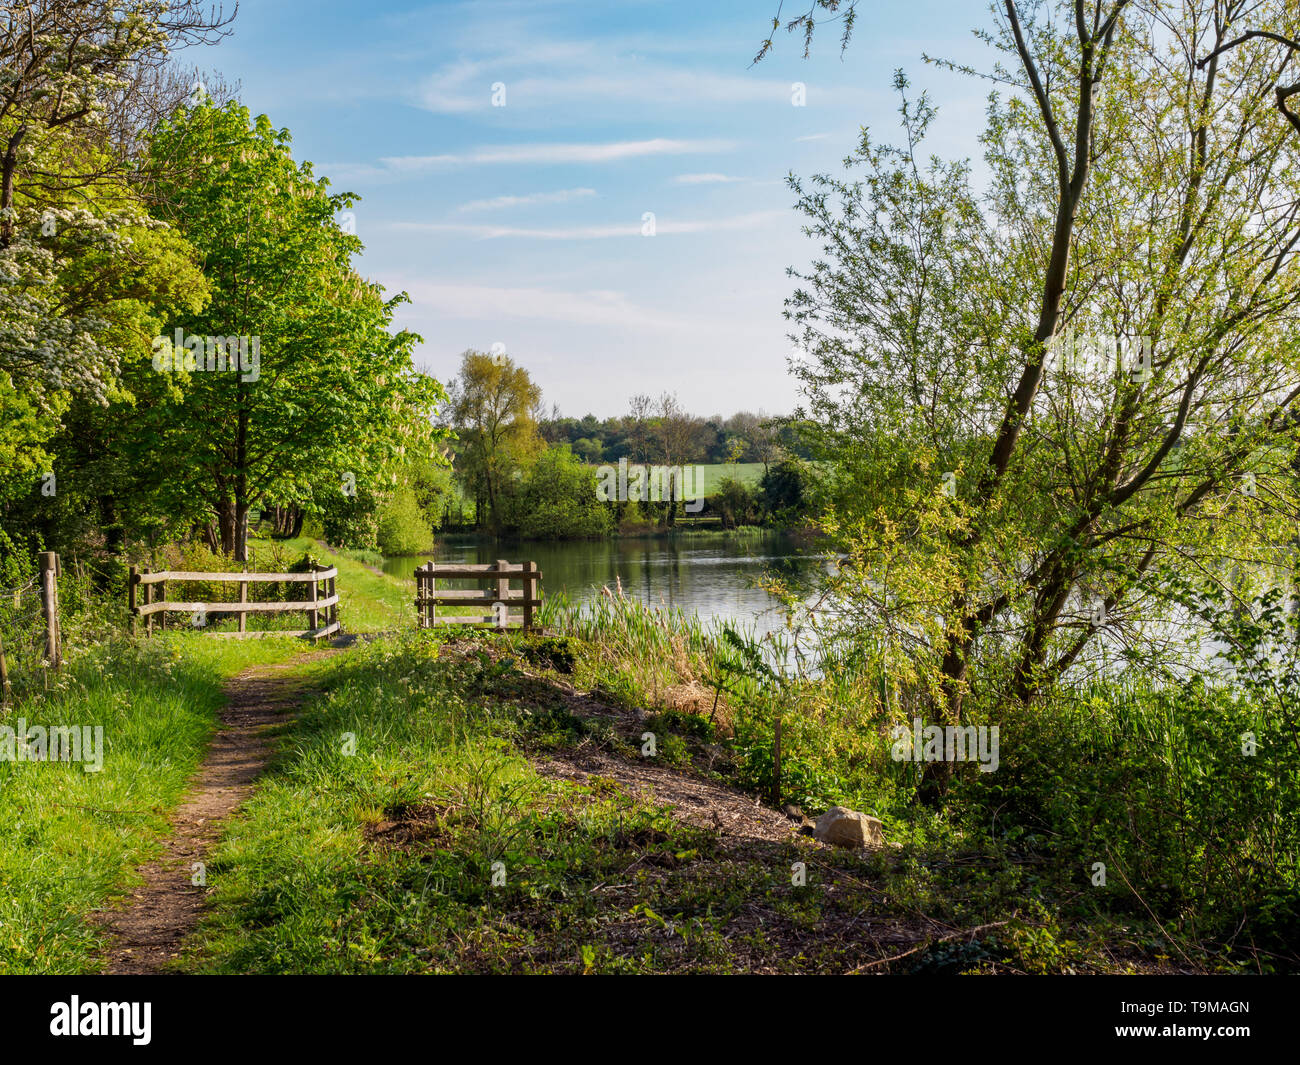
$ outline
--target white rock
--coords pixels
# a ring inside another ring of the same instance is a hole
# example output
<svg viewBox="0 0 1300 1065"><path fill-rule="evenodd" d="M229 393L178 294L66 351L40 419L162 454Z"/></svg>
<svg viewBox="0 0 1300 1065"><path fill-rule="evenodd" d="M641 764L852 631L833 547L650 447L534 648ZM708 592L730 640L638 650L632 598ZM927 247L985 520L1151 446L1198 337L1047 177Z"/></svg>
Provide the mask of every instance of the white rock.
<svg viewBox="0 0 1300 1065"><path fill-rule="evenodd" d="M844 847L854 848L884 845L883 823L878 819L850 809L837 806L831 808L817 818L814 836L824 842Z"/></svg>

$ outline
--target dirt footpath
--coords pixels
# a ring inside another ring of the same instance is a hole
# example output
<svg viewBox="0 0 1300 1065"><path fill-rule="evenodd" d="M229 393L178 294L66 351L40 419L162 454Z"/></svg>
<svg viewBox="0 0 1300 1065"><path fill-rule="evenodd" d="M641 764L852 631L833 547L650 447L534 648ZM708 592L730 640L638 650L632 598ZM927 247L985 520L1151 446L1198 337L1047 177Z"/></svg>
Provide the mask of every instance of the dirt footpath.
<svg viewBox="0 0 1300 1065"><path fill-rule="evenodd" d="M180 955L183 942L197 924L208 888L194 885L194 863L206 863L224 828L226 819L246 800L273 753L271 732L297 709L312 690L287 672L304 661L340 653L337 649L324 649L302 654L289 662L251 667L233 678L226 686L228 703L221 713L219 730L214 734L207 756L192 781L187 797L171 818L172 829L159 858L138 868L143 879L120 908L104 912L101 923L113 938L105 954L107 974L156 974Z"/></svg>

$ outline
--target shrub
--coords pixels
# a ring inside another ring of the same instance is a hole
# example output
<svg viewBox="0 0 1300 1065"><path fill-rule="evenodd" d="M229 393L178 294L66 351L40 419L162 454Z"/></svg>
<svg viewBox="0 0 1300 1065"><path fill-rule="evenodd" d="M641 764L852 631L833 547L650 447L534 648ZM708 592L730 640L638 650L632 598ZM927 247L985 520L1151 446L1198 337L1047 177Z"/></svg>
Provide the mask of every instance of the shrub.
<svg viewBox="0 0 1300 1065"><path fill-rule="evenodd" d="M725 477L719 482L717 492L707 500L708 508L721 517L723 527L729 529L744 525L751 525L757 520L758 508L756 495L750 487L734 477Z"/></svg>
<svg viewBox="0 0 1300 1065"><path fill-rule="evenodd" d="M378 550L378 518L379 500L373 492L358 485L354 495L348 496L341 492L328 498L323 505L320 517L321 529L326 540L334 546L351 549Z"/></svg>
<svg viewBox="0 0 1300 1065"><path fill-rule="evenodd" d="M431 550L433 546L433 536L426 513L421 509L413 489L402 485L379 511L377 530L378 548L386 555L417 555Z"/></svg>
<svg viewBox="0 0 1300 1065"><path fill-rule="evenodd" d="M612 523L609 509L597 499L595 471L582 465L566 448L549 448L540 455L522 478L510 502L509 526L520 536L527 539L571 539L600 537L610 533Z"/></svg>
<svg viewBox="0 0 1300 1065"><path fill-rule="evenodd" d="M812 507L813 469L809 464L797 459L787 459L772 466L765 472L759 485L758 494L759 505L770 521L776 524L792 525L806 517Z"/></svg>

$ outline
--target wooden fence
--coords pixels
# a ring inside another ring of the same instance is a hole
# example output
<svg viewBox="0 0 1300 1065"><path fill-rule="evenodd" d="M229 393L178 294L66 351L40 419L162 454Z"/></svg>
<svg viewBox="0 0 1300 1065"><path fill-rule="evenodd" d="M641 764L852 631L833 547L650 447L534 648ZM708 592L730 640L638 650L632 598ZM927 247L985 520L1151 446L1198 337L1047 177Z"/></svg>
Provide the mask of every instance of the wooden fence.
<svg viewBox="0 0 1300 1065"><path fill-rule="evenodd" d="M138 570L133 565L130 572L128 591L133 633L137 632L137 619L145 617L148 635L154 631L154 614L159 615L159 628L166 628L166 613L170 611L204 616L232 615L238 618L238 631L210 633L214 635L236 638L293 635L315 640L341 630L338 614L338 597L335 584L338 569L322 567L310 572L287 573L161 571ZM169 581L207 581L239 584L239 600L235 602L195 602L167 601L166 586ZM309 599L277 602L248 601L249 583L305 583L311 585ZM309 616L311 627L303 630L246 630L246 620L248 613L281 613L303 611Z"/></svg>
<svg viewBox="0 0 1300 1065"><path fill-rule="evenodd" d="M534 631L535 609L541 605L540 582L542 575L534 562L514 563L499 559L495 564L438 564L431 561L415 570L418 627L425 628L453 624L493 624L503 628L516 624L525 631ZM486 590L468 589L438 589L435 583L438 579L488 581L494 586ZM486 615L438 615L435 608L439 605L465 607L481 604L489 611ZM517 590L509 587L512 580L520 581L523 586ZM522 607L522 613L510 613L512 606Z"/></svg>

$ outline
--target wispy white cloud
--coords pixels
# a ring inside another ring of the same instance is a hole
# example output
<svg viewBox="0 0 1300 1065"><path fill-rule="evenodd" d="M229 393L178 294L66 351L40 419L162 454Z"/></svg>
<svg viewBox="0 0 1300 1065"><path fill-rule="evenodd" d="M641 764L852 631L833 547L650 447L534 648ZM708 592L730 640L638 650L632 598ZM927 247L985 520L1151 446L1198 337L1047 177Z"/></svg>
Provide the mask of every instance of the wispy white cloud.
<svg viewBox="0 0 1300 1065"><path fill-rule="evenodd" d="M446 166L516 164L602 163L655 155L672 155L724 151L734 146L729 141L655 138L646 140L597 143L540 143L484 147L463 153L420 156L383 157L380 161L384 166L401 173L418 173Z"/></svg>
<svg viewBox="0 0 1300 1065"><path fill-rule="evenodd" d="M532 193L523 195L505 195L492 198L471 201L459 206L456 211L462 213L534 205L563 203L596 195L595 190L590 188L576 188L547 192Z"/></svg>
<svg viewBox="0 0 1300 1065"><path fill-rule="evenodd" d="M825 139L831 135L828 133L817 133L808 135L800 136L795 138L795 143L800 143L820 140Z"/></svg>
<svg viewBox="0 0 1300 1065"><path fill-rule="evenodd" d="M622 292L607 290L570 291L538 287L502 287L420 280L393 279L392 287L406 291L412 298L411 311L417 315L433 314L461 319L489 321L502 318L550 321L579 325L675 328L682 325L667 313L638 306Z"/></svg>
<svg viewBox="0 0 1300 1065"><path fill-rule="evenodd" d="M432 155L382 157L377 165L369 163L322 163L315 170L336 182L357 180L382 181L415 177L442 169L482 165L547 165L612 163L630 159L667 155L679 155L729 151L735 147L734 142L724 140L655 138L635 141L572 143L539 143L483 147L463 152Z"/></svg>
<svg viewBox="0 0 1300 1065"><path fill-rule="evenodd" d="M476 61L457 60L422 80L412 95L416 105L435 113L461 114L493 107L493 85L504 86L506 107L530 109L577 101L592 105L608 101L682 106L759 103L790 106L791 82L780 79L685 69L637 57L612 57L588 44L549 42L541 52L506 53ZM521 68L533 72L520 75ZM810 95L818 90L809 86Z"/></svg>
<svg viewBox="0 0 1300 1065"><path fill-rule="evenodd" d="M632 237L644 238L642 219L638 218L634 223L542 228L479 224L400 222L392 224L392 228L403 231L431 233L448 233L486 240L508 238L548 240L589 240ZM679 235L718 231L752 230L773 223L789 214L785 211L767 210L724 218L678 221L656 217L654 235Z"/></svg>
<svg viewBox="0 0 1300 1065"><path fill-rule="evenodd" d="M672 184L686 185L741 182L746 179L726 175L721 173L696 173L678 175L672 179Z"/></svg>

